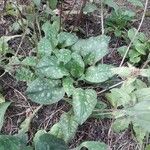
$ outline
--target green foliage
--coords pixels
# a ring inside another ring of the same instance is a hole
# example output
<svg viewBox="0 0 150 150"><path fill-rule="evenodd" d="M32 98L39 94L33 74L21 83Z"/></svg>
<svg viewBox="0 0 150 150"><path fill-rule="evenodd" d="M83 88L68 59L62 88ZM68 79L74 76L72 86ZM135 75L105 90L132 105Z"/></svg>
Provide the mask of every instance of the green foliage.
<svg viewBox="0 0 150 150"><path fill-rule="evenodd" d="M126 28L127 30L130 26L130 24L133 19L135 15L135 13L130 10L126 10L118 9L117 11L113 11L109 17L108 16L105 22L107 28L106 29L106 33L110 33L110 32L115 34L116 37L124 37L124 36L126 32Z"/></svg>
<svg viewBox="0 0 150 150"><path fill-rule="evenodd" d="M8 149L9 150L11 147L11 150L21 150L19 149L26 150L34 150L30 147L28 145L27 147L25 143L18 138L14 136L6 135L0 135L0 148L1 150L5 150Z"/></svg>
<svg viewBox="0 0 150 150"><path fill-rule="evenodd" d="M60 82L59 80L55 80L45 79L38 78L32 82L28 84L27 94L30 99L34 102L41 104L51 104L55 103L59 101L63 98L65 92L64 91L62 87L59 86Z"/></svg>
<svg viewBox="0 0 150 150"><path fill-rule="evenodd" d="M79 124L83 124L92 113L93 110L97 102L97 95L95 91L90 89L91 90L86 89L88 90L84 90L79 88L77 89L75 89L73 95L73 108L75 116L75 117L77 120Z"/></svg>
<svg viewBox="0 0 150 150"><path fill-rule="evenodd" d="M127 58L128 58L131 63L135 64L140 62L143 56L146 56L148 54L150 46L150 44L147 37L146 37L144 33L140 32L139 32L135 38L128 54L126 57ZM135 28L131 28L133 29L128 30L128 37L130 40L131 42L132 40L134 37L134 36L137 31ZM123 46L119 48L118 47L118 51L122 57L123 57L127 49L127 46Z"/></svg>
<svg viewBox="0 0 150 150"><path fill-rule="evenodd" d="M64 32L60 26L60 19L56 16L55 11L58 1L56 0L47 0L45 8L41 12L40 8L42 4L40 0L34 0L31 6L26 7L25 12L26 19L15 22L15 31L20 30L24 25L27 26L26 32L31 36L31 40L35 46L33 50L34 54L29 56L24 56L11 51L8 45L8 41L13 38L19 36L5 36L0 38L0 64L5 71L15 76L18 81L25 81L27 84L26 96L33 102L41 105L48 105L65 101L69 104L69 110L61 115L59 121L54 124L48 132L40 130L36 133L31 147L27 146L27 133L36 110L21 123L19 132L14 136L0 135L0 149L4 150L11 148L14 150L20 149L27 150L50 150L69 150L67 144L73 139L79 126L86 122L87 118L94 117L101 119L104 118L115 118L111 128L116 132L119 133L127 129L130 125L134 131L136 139L142 144L144 138L150 131L150 87L144 82L145 78L150 78L150 68L140 68L132 66L142 61L143 56L148 56L150 46L150 42L146 36L141 32L138 33L134 40L128 53L127 58L133 65L119 67L109 64L101 63L101 61L109 52L109 47L110 37L106 35L101 35L84 39L78 38L75 33ZM129 10L122 9L112 0L103 0L104 10L106 5L114 9L106 20L105 25L107 34L113 33L117 39L124 40L120 42L127 43L117 50L123 58L127 49L127 45L132 41L134 36L137 31L135 28L131 28L131 23L135 17L135 13ZM105 150L109 147L102 142L96 141L85 141L72 150L78 150L85 148L92 150ZM10 103L5 101L4 97L0 93L0 129L3 127L4 115ZM99 10L99 6L91 2L87 2L83 10L84 13L91 13L96 10ZM17 16L18 14L17 3L16 6L12 5L7 5L8 13ZM122 86L116 87L117 84L107 88L107 86L114 82L114 79L124 80ZM127 0L134 5L142 7L143 5L140 0ZM5 58L6 54L10 52L14 55L10 58ZM106 88L98 93L96 89ZM101 101L101 95L105 99L106 103ZM31 30L36 31L36 33L31 33ZM105 104L110 103L109 107ZM20 13L24 14L22 10ZM105 95L103 94L109 90Z"/></svg>
<svg viewBox="0 0 150 150"><path fill-rule="evenodd" d="M88 141L84 142L78 147L74 149L71 150L79 150L83 148L83 147L88 149L89 150L107 150L108 148L108 147L105 143L101 142L91 141Z"/></svg>
<svg viewBox="0 0 150 150"><path fill-rule="evenodd" d="M10 104L10 102L4 102L0 103L0 131L1 131L3 124L4 120L4 116L7 109Z"/></svg>
<svg viewBox="0 0 150 150"><path fill-rule="evenodd" d="M65 143L62 139L56 138L56 137L52 135L47 133L42 133L44 134L38 135L36 133L34 142L35 148L35 150L49 150L47 149L51 150L49 149L58 150L68 150L68 149Z"/></svg>
<svg viewBox="0 0 150 150"><path fill-rule="evenodd" d="M88 68L85 74L85 80L92 83L100 83L105 81L112 77L114 75L111 70L112 66L110 65L102 64L97 65L99 66L92 66Z"/></svg>

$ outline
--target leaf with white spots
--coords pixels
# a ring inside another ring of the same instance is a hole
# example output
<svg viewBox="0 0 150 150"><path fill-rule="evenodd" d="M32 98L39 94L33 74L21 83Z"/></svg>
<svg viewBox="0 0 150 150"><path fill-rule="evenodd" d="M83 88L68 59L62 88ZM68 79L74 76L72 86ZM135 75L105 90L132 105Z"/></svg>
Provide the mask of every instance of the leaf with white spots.
<svg viewBox="0 0 150 150"><path fill-rule="evenodd" d="M92 112L96 105L97 101L97 95L95 91L90 89L86 90L84 90L79 88L75 90L74 89L73 98L73 108L75 116L75 117L77 120L79 124L83 124L92 113Z"/></svg>
<svg viewBox="0 0 150 150"><path fill-rule="evenodd" d="M46 133L39 135L35 135L34 142L35 150L68 150L68 146L65 144L64 140L61 139L56 137L55 136L48 133Z"/></svg>
<svg viewBox="0 0 150 150"><path fill-rule="evenodd" d="M57 37L59 29L58 22L56 21L52 23L54 24L52 24L48 21L44 23L42 27L43 32L44 30L45 38L47 39L51 42L53 50L57 45L58 43Z"/></svg>
<svg viewBox="0 0 150 150"><path fill-rule="evenodd" d="M59 61L64 63L65 64L71 60L71 51L67 49L60 49L58 52L57 50L55 54Z"/></svg>
<svg viewBox="0 0 150 150"><path fill-rule="evenodd" d="M55 103L59 101L63 98L65 93L62 87L60 87L60 81L58 80L42 79L39 78L37 79L32 82L28 84L28 87L26 92L29 99L30 97L31 101L35 102L39 104L43 104L46 105Z"/></svg>
<svg viewBox="0 0 150 150"><path fill-rule="evenodd" d="M59 44L63 47L66 47L71 46L78 41L78 37L74 34L66 32L61 32L58 36L58 40Z"/></svg>
<svg viewBox="0 0 150 150"><path fill-rule="evenodd" d="M72 114L73 113L67 112L69 113L64 113L61 117L59 122L60 126L61 131L62 129L63 137L64 141L67 142L74 138L76 131L78 127L78 124L75 118Z"/></svg>
<svg viewBox="0 0 150 150"><path fill-rule="evenodd" d="M37 62L37 58L33 56L28 56L30 57L26 57L21 63L22 65L29 66L33 67L36 66Z"/></svg>
<svg viewBox="0 0 150 150"><path fill-rule="evenodd" d="M99 83L103 82L107 80L113 76L114 76L113 72L111 72L111 70L112 66L110 65L104 64L100 64L97 66L92 66L88 68L85 74L85 80L92 83Z"/></svg>
<svg viewBox="0 0 150 150"><path fill-rule="evenodd" d="M73 82L74 82L72 78L68 77L67 77L63 79L63 87L65 91L66 92L68 97L70 97L72 95L75 88L74 89Z"/></svg>
<svg viewBox="0 0 150 150"><path fill-rule="evenodd" d="M42 76L54 79L58 79L63 77L64 76L68 75L68 71L64 68L64 66L60 64L59 60L55 57L54 56L48 57L46 56L42 58L39 62L36 67L37 72L39 76Z"/></svg>
<svg viewBox="0 0 150 150"><path fill-rule="evenodd" d="M63 132L60 127L60 123L58 123L60 122L56 123L53 125L48 133L49 133L55 136L55 137L62 138L63 138Z"/></svg>
<svg viewBox="0 0 150 150"><path fill-rule="evenodd" d="M83 62L82 58L79 54L75 53L72 53L72 57L70 61L66 64L66 68L68 69L72 76L78 78L82 76L84 72L85 66L84 62Z"/></svg>
<svg viewBox="0 0 150 150"><path fill-rule="evenodd" d="M45 38L43 38L39 41L38 46L38 54L42 56L46 55L49 56L50 56L53 49L51 42L47 39Z"/></svg>
<svg viewBox="0 0 150 150"><path fill-rule="evenodd" d="M89 150L108 150L108 146L104 143L99 141L85 141L87 142L83 142L82 144L79 144L81 145L73 149L70 150L82 150L82 148L87 148Z"/></svg>
<svg viewBox="0 0 150 150"><path fill-rule="evenodd" d="M20 81L24 81L29 82L34 80L36 76L35 75L29 68L21 67L17 69L15 75L16 79Z"/></svg>
<svg viewBox="0 0 150 150"><path fill-rule="evenodd" d="M83 58L90 54L94 55L94 61L92 58L92 61L88 63L90 64L95 63L101 59L107 54L108 54L109 50L108 52L108 46L110 38L111 37L109 37L105 35L100 35L102 36L93 37L87 38L89 39L82 39L77 41L79 42L77 42L72 46L72 50L80 54Z"/></svg>
<svg viewBox="0 0 150 150"><path fill-rule="evenodd" d="M23 140L22 140L15 136L7 135L0 135L0 150L33 150L30 146L26 146L26 145Z"/></svg>

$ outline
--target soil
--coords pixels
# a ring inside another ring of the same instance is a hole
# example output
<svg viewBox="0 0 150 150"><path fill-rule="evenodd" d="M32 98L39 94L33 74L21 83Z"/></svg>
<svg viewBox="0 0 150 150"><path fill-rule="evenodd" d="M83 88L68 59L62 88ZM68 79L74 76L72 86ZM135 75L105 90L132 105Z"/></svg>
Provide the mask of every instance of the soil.
<svg viewBox="0 0 150 150"><path fill-rule="evenodd" d="M110 150L140 150L139 146L130 129L125 130L123 133L118 134L114 133L111 129L111 125L113 121L112 119L97 119L89 118L83 125L79 127L75 137L70 143L70 148L73 148L78 145L83 141L88 140L103 141L109 145ZM16 81L10 74L6 74L2 77L0 77L0 85L3 90L3 94L5 97L5 99L11 101L12 103L7 112L5 116L5 120L3 128L1 133L8 134L14 134L18 132L21 122L32 112L30 111L34 110L38 105L33 103L25 97L26 83ZM48 106L43 106L33 119L30 127L29 134L30 139L29 140L29 144L32 140L34 135L38 129L44 129L49 130L54 123L58 122L60 117L63 112L69 110L69 105L62 101L58 103ZM78 36L84 38L101 34L101 28L100 17L97 13L94 17L90 15L84 15L81 22L79 26L77 26L81 29L77 32ZM118 65L121 60L120 56L117 54L116 49L119 45L119 42L116 42L116 40L112 39L110 47L110 53L104 60L105 63ZM9 26L16 20L8 16L0 20L2 20L0 23L0 37L4 35L12 35L15 33L9 32ZM29 54L33 47L30 41L26 37L22 43L20 47L19 53L25 56L29 55ZM143 31L150 37L150 17L145 18L145 19L141 29ZM67 29L71 30L77 19L72 19L78 17L69 16L65 22L64 25ZM21 41L21 38L15 38L9 42L10 47L15 51L18 47ZM68 0L69 2L64 7L68 9L73 2L72 0ZM22 4L26 4L30 1L19 0ZM124 7L123 3L118 0ZM75 8L78 9L78 7Z"/></svg>

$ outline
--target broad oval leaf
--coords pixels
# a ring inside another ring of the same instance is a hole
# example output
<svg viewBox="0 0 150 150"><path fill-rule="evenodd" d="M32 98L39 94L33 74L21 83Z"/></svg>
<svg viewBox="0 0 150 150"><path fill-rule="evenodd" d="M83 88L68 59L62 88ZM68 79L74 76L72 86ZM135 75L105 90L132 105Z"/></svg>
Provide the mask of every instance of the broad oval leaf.
<svg viewBox="0 0 150 150"><path fill-rule="evenodd" d="M39 62L36 67L37 71L37 74L38 72L39 76L43 76L54 79L58 79L63 77L64 76L68 75L68 73L66 69L65 70L64 66L62 66L57 58L53 56L49 57L46 57L46 56L42 58Z"/></svg>
<svg viewBox="0 0 150 150"><path fill-rule="evenodd" d="M75 88L73 95L73 108L75 117L79 124L83 124L92 113L92 112L96 105L97 101L97 95L95 91L90 89L86 90L84 90L80 88L76 89Z"/></svg>
<svg viewBox="0 0 150 150"><path fill-rule="evenodd" d="M25 66L29 66L33 67L36 66L37 62L37 58L34 56L28 56L30 57L26 57L25 59L22 59L24 60L20 63Z"/></svg>
<svg viewBox="0 0 150 150"><path fill-rule="evenodd" d="M115 131L117 133L119 133L124 130L127 129L131 121L130 119L126 117L127 118L119 118L114 121L112 127L114 132Z"/></svg>
<svg viewBox="0 0 150 150"><path fill-rule="evenodd" d="M150 102L150 88L142 88L137 90L133 93L135 94L137 99L139 100L137 101L149 100Z"/></svg>
<svg viewBox="0 0 150 150"><path fill-rule="evenodd" d="M63 140L63 132L60 127L60 123L59 122L53 125L48 133L50 133L50 134L55 136L59 138L62 138Z"/></svg>
<svg viewBox="0 0 150 150"><path fill-rule="evenodd" d="M55 54L59 61L64 63L65 64L71 60L71 51L67 49L60 49L60 50L55 52Z"/></svg>
<svg viewBox="0 0 150 150"><path fill-rule="evenodd" d="M32 99L30 100L37 103L46 105L55 103L61 100L63 97L65 93L62 87L59 86L59 84L60 82L56 80L45 79L41 79L39 78L30 83L28 85L27 91L26 91L28 98Z"/></svg>
<svg viewBox="0 0 150 150"><path fill-rule="evenodd" d="M107 150L108 148L108 147L105 143L97 141L88 141L84 142L78 147L72 150L80 150L84 147L88 149L89 150Z"/></svg>
<svg viewBox="0 0 150 150"><path fill-rule="evenodd" d="M84 13L89 13L93 12L98 9L96 5L90 2L87 2L84 8L83 9Z"/></svg>
<svg viewBox="0 0 150 150"><path fill-rule="evenodd" d="M129 2L136 6L143 7L143 4L141 0L128 0L128 2Z"/></svg>
<svg viewBox="0 0 150 150"><path fill-rule="evenodd" d="M132 100L132 98L127 92L122 89L116 88L115 88L111 90L111 93L106 94L106 96L109 101L112 105L112 106L117 107L123 105L124 106L130 104Z"/></svg>
<svg viewBox="0 0 150 150"><path fill-rule="evenodd" d="M33 150L31 148L26 146L23 141L22 141L18 138L14 136L6 135L0 135L0 150L11 150L9 149L14 150L22 150L20 149L25 150Z"/></svg>
<svg viewBox="0 0 150 150"><path fill-rule="evenodd" d="M66 32L62 32L58 35L58 39L59 45L60 43L62 47L66 47L71 46L78 41L78 37L74 34Z"/></svg>
<svg viewBox="0 0 150 150"><path fill-rule="evenodd" d="M88 68L85 74L85 80L92 83L100 83L105 81L114 76L114 74L111 70L112 66L110 65L102 64L97 65L99 66L92 66Z"/></svg>
<svg viewBox="0 0 150 150"><path fill-rule="evenodd" d="M17 69L15 75L16 79L20 81L23 81L30 82L34 80L36 76L35 75L29 68L21 67Z"/></svg>
<svg viewBox="0 0 150 150"><path fill-rule="evenodd" d="M68 112L69 113L64 113L61 117L59 123L60 124L60 128L63 134L63 139L66 141L64 142L69 142L70 140L74 138L76 131L78 127L78 124L75 118L72 113Z"/></svg>
<svg viewBox="0 0 150 150"><path fill-rule="evenodd" d="M3 124L4 120L4 116L7 109L10 104L10 102L3 102L5 103L0 103L0 131L1 131Z"/></svg>
<svg viewBox="0 0 150 150"><path fill-rule="evenodd" d="M62 139L55 137L55 136L48 133L45 133L41 135L36 138L35 138L34 142L35 148L35 150L68 150L68 148L64 141Z"/></svg>
<svg viewBox="0 0 150 150"><path fill-rule="evenodd" d="M128 115L132 120L133 124L136 123L137 125L141 127L146 131L150 132L150 100L144 100L138 103L134 106L130 108L128 108L124 110L127 116Z"/></svg>
<svg viewBox="0 0 150 150"><path fill-rule="evenodd" d="M105 35L100 35L102 36L92 37L91 37L87 39L81 39L72 46L72 50L78 53L82 56L83 56L83 58L90 54L94 55L95 58L94 59L91 63L90 61L89 64L95 63L101 59L107 54L108 54L109 50L108 52L108 46L110 38L109 37Z"/></svg>

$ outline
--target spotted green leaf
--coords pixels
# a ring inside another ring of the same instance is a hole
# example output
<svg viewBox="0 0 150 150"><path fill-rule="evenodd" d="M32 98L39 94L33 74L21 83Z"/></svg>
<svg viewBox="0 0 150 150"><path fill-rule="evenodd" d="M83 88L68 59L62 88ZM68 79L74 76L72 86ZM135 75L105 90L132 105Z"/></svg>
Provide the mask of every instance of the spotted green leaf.
<svg viewBox="0 0 150 150"><path fill-rule="evenodd" d="M42 27L43 32L44 30L45 38L49 40L49 43L50 41L53 49L57 46L58 42L57 37L59 29L58 23L57 22L53 22L53 24L52 24L48 21L44 23Z"/></svg>
<svg viewBox="0 0 150 150"><path fill-rule="evenodd" d="M133 93L135 94L137 99L139 100L137 101L149 100L150 102L150 88L142 88L137 90Z"/></svg>
<svg viewBox="0 0 150 150"><path fill-rule="evenodd" d="M87 39L81 39L72 46L72 50L80 54L83 58L90 54L94 55L94 60L91 60L93 61L88 63L90 64L95 63L101 59L107 54L108 54L109 50L108 52L108 45L110 38L108 36L102 35L101 36L93 37L91 37Z"/></svg>
<svg viewBox="0 0 150 150"><path fill-rule="evenodd" d="M48 133L43 133L45 134L40 135L36 138L35 138L34 142L35 148L35 150L68 150L68 148L64 141L62 139L55 137L55 136Z"/></svg>
<svg viewBox="0 0 150 150"><path fill-rule="evenodd" d="M79 88L75 90L74 89L73 98L73 108L75 117L77 120L79 124L83 124L92 113L92 112L96 105L97 101L97 95L95 91L90 89L86 90L84 90Z"/></svg>
<svg viewBox="0 0 150 150"><path fill-rule="evenodd" d="M136 6L143 7L143 4L141 0L128 0L128 2L130 2L132 4Z"/></svg>
<svg viewBox="0 0 150 150"><path fill-rule="evenodd" d="M133 131L134 130L137 141L141 144L143 144L143 141L147 133L148 132L144 131L145 130L134 123L133 127Z"/></svg>
<svg viewBox="0 0 150 150"><path fill-rule="evenodd" d="M68 113L64 113L61 117L59 122L61 131L62 131L63 135L63 139L67 142L68 142L72 139L74 138L76 131L78 127L78 124L74 116L70 112Z"/></svg>
<svg viewBox="0 0 150 150"><path fill-rule="evenodd" d="M85 80L92 83L99 83L103 82L107 80L113 76L114 76L113 72L111 70L112 66L110 65L102 64L97 65L99 66L92 66L88 68L85 74Z"/></svg>
<svg viewBox="0 0 150 150"><path fill-rule="evenodd" d="M22 65L34 67L35 65L36 67L37 61L36 57L32 56L28 56L30 57L27 57L24 59L23 60L21 63Z"/></svg>
<svg viewBox="0 0 150 150"><path fill-rule="evenodd" d="M37 103L46 105L55 103L59 101L63 98L65 92L64 92L63 88L59 86L60 82L61 81L56 80L44 79L37 78L39 79L37 79L30 83L28 85L27 91L26 91L28 98L32 99L30 100Z"/></svg>
<svg viewBox="0 0 150 150"><path fill-rule="evenodd" d="M20 81L24 81L29 82L34 80L36 76L35 75L29 68L21 67L22 68L18 68L16 71L15 75L16 79Z"/></svg>
<svg viewBox="0 0 150 150"><path fill-rule="evenodd" d="M63 132L60 127L60 123L58 123L60 122L56 123L53 125L48 133L51 133L49 134L56 136L54 137L63 138Z"/></svg>
<svg viewBox="0 0 150 150"><path fill-rule="evenodd" d="M23 141L18 138L14 136L8 135L0 135L0 150L33 150L31 147L27 146L26 145Z"/></svg>
<svg viewBox="0 0 150 150"><path fill-rule="evenodd" d="M111 90L111 93L107 93L106 96L110 103L115 107L117 107L123 105L124 106L128 104L132 101L132 97L126 92L122 89L120 88L121 89L117 88L115 88Z"/></svg>
<svg viewBox="0 0 150 150"><path fill-rule="evenodd" d="M66 67L69 71L73 77L77 77L78 78L82 76L84 72L85 66L84 62L83 62L82 58L79 54L75 53L72 53L71 57L72 57L70 61L66 64Z"/></svg>
<svg viewBox="0 0 150 150"><path fill-rule="evenodd" d="M64 76L68 75L68 73L66 69L65 70L64 66L62 66L57 58L53 56L49 57L46 56L42 58L39 62L36 67L37 72L39 76L43 76L54 79L58 79L63 77Z"/></svg>
<svg viewBox="0 0 150 150"><path fill-rule="evenodd" d="M47 39L45 38L43 38L39 41L38 46L38 51L39 55L44 56L44 55L49 56L50 56L53 49L51 42Z"/></svg>
<svg viewBox="0 0 150 150"><path fill-rule="evenodd" d="M60 49L59 51L55 51L57 52L55 53L57 58L58 58L59 61L64 63L65 64L71 60L71 51L67 49Z"/></svg>
<svg viewBox="0 0 150 150"><path fill-rule="evenodd" d="M0 132L3 125L4 119L4 117L5 113L7 109L10 104L10 102L2 102L4 103L0 103Z"/></svg>
<svg viewBox="0 0 150 150"><path fill-rule="evenodd" d="M127 116L128 115L131 119L132 118L133 125L135 123L140 127L144 129L146 131L150 132L150 116L149 118L150 114L150 100L148 99L149 100L144 100L138 103L132 107L125 109L124 110Z"/></svg>
<svg viewBox="0 0 150 150"><path fill-rule="evenodd" d="M117 119L113 122L112 127L113 131L116 131L114 132L119 133L128 128L129 125L131 121L129 118L119 118L121 119Z"/></svg>
<svg viewBox="0 0 150 150"><path fill-rule="evenodd" d="M81 150L83 147L88 149L89 150L107 150L108 148L108 147L105 143L97 141L88 141L84 142L78 147L74 149L71 150Z"/></svg>
<svg viewBox="0 0 150 150"><path fill-rule="evenodd" d="M122 46L117 49L117 50L122 57L124 56L127 49L127 46Z"/></svg>
<svg viewBox="0 0 150 150"><path fill-rule="evenodd" d="M85 13L89 13L93 12L98 9L96 5L90 2L88 2L87 4L86 2L85 8L84 6L83 10Z"/></svg>
<svg viewBox="0 0 150 150"><path fill-rule="evenodd" d="M71 78L67 77L63 79L63 87L65 91L69 98L73 93L74 89L75 89L73 85L73 79Z"/></svg>
<svg viewBox="0 0 150 150"><path fill-rule="evenodd" d="M62 32L58 35L58 39L59 45L60 43L62 47L66 47L71 46L75 43L77 42L78 38L75 34L70 33L66 32Z"/></svg>
<svg viewBox="0 0 150 150"><path fill-rule="evenodd" d="M136 36L134 40L134 42L138 41L139 39L141 42L145 42L147 39L147 38L144 33L140 32L136 35ZM137 29L135 28L131 28L133 29L128 30L128 36L130 40L133 40L133 36L134 38L136 31L137 33Z"/></svg>

